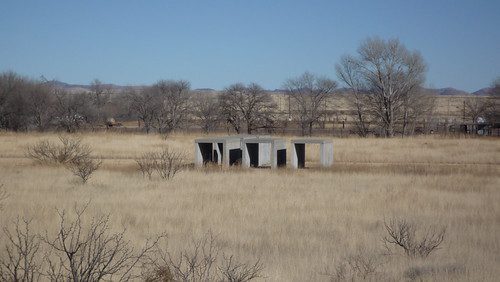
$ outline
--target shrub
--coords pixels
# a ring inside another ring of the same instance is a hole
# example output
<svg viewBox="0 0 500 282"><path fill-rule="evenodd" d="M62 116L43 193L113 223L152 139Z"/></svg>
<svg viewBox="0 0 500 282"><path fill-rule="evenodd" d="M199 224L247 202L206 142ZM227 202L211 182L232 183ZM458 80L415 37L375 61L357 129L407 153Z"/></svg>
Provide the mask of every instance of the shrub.
<svg viewBox="0 0 500 282"><path fill-rule="evenodd" d="M90 178L95 171L98 170L102 163L102 159L93 159L89 157L84 157L86 158L78 158L73 160L69 163L67 164L67 168L76 176L77 176L81 179L83 183L86 183Z"/></svg>
<svg viewBox="0 0 500 282"><path fill-rule="evenodd" d="M168 180L172 178L179 172L185 168L184 160L185 158L182 153L165 148L162 151L156 152L145 153L135 160L138 166L138 170L142 173L143 177L147 176L150 180L154 171L163 179Z"/></svg>
<svg viewBox="0 0 500 282"><path fill-rule="evenodd" d="M183 169L184 165L184 158L182 153L170 150L167 147L160 152L155 155L155 165L154 167L157 172L161 178L167 180L173 178L177 173Z"/></svg>
<svg viewBox="0 0 500 282"><path fill-rule="evenodd" d="M438 228L434 226L425 227L423 232L417 232L417 228L416 224L408 222L407 220L401 219L393 219L388 222L384 221L384 225L387 232L388 236L383 237L383 241L387 249L389 249L388 244L397 246L403 249L406 255L412 258L420 257L421 258L425 258L430 255L434 251L439 249L439 245L443 242L446 231L445 227Z"/></svg>
<svg viewBox="0 0 500 282"><path fill-rule="evenodd" d="M141 172L143 177L148 177L150 180L155 169L155 154L153 153L145 153L140 156L140 157L135 159L136 162L138 166L138 170Z"/></svg>
<svg viewBox="0 0 500 282"><path fill-rule="evenodd" d="M87 145L82 144L80 138L75 138L60 136L59 138L60 144L55 144L47 140L43 140L28 146L26 156L41 164L66 164L70 162L77 161L80 159L89 157L91 153L91 148Z"/></svg>
<svg viewBox="0 0 500 282"><path fill-rule="evenodd" d="M355 281L358 279L363 279L380 280L382 274L378 272L378 269L381 264L380 260L382 259L374 254L359 251L352 255L346 257L336 264L334 270L326 270L323 274L329 277L331 281Z"/></svg>

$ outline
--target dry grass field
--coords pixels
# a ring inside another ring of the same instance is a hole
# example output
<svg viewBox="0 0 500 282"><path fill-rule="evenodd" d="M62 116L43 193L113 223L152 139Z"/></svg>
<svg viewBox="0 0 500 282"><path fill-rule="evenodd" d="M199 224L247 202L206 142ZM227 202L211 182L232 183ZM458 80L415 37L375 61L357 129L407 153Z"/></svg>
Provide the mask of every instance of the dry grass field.
<svg viewBox="0 0 500 282"><path fill-rule="evenodd" d="M265 267L261 281L329 281L324 272L332 271L345 260L355 255L370 259L376 271L365 278L369 280L399 281L413 279L429 281L497 281L500 273L500 140L483 138L446 139L435 136L403 139L362 139L356 138L334 139L335 163L332 169L313 168L296 171L288 169L189 169L181 172L171 180L145 179L137 170L134 158L142 153L166 146L185 152L191 163L194 135L174 135L165 139L158 135L110 134L103 133L79 135L85 143L91 145L95 155L105 159L101 168L84 186L63 167L37 165L25 156L26 146L43 139L58 140L55 134L28 134L0 133L0 182L8 194L0 218L2 226L7 226L18 216L33 217L33 228L53 232L57 227L56 208L70 210L76 202L82 204L90 200L90 213L110 213L114 229L127 228L127 238L139 246L150 234L168 233L168 249L174 253L185 248L189 238L197 238L209 230L216 234L224 251L233 254L245 262L260 258ZM445 238L439 249L425 259L409 258L396 248L390 255L381 240L386 234L383 220L403 218L422 226L446 226Z"/></svg>

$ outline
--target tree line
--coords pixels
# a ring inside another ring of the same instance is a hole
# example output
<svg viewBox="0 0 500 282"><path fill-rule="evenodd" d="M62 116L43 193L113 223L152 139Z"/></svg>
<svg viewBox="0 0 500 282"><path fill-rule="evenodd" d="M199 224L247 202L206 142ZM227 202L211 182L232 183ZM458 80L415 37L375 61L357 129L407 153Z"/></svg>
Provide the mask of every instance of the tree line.
<svg viewBox="0 0 500 282"><path fill-rule="evenodd" d="M13 72L0 73L0 129L16 131L39 130L60 130L69 132L115 125L113 118L136 120L145 132L169 133L196 124L206 133L225 127L237 133L273 132L278 129L294 126L300 129L302 135L312 135L315 127L336 107L334 97L345 91L354 125L353 132L361 136L373 134L389 137L399 134L403 136L413 134L419 122L432 114L435 104L433 96L427 94L423 87L427 66L420 52L407 49L398 39L369 38L361 43L356 54L343 56L335 66L336 74L343 88L339 90L337 81L307 72L284 82L283 86L288 102L287 115L283 115L272 95L256 83L244 84L236 82L217 94L197 93L191 90L190 82L182 80L160 80L152 85L143 87L130 87L118 92L110 86L96 79L91 82L89 90L73 93L57 86L53 81L28 79ZM478 117L486 117L489 121L498 122L498 99L490 100L469 99L464 102L464 110L474 123ZM493 93L500 94L500 79L494 83Z"/></svg>

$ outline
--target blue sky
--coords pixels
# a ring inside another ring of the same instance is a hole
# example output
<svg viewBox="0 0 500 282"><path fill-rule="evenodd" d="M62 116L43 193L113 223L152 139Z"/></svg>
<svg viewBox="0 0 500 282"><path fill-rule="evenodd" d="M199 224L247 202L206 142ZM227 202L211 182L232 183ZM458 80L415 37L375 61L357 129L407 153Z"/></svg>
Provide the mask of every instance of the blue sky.
<svg viewBox="0 0 500 282"><path fill-rule="evenodd" d="M105 82L127 85L152 83L159 79L185 79L190 81L193 88L207 87L221 89L235 82L256 82L269 89L279 88L286 79L307 71L336 79L334 65L343 54L355 53L361 41L370 36L385 38L398 38L410 49L419 49L428 64L427 87L454 87L471 92L489 85L500 74L500 1L415 1L335 1L233 0L189 1L20 1L0 0L0 71L11 70L35 78L43 75L49 79L56 79L70 83L88 83L95 77Z"/></svg>

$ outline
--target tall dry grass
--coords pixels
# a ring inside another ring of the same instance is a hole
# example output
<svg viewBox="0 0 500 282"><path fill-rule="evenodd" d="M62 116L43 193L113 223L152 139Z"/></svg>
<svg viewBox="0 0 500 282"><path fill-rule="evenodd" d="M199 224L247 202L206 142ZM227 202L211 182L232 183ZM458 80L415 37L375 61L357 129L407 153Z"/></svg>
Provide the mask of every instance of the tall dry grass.
<svg viewBox="0 0 500 282"><path fill-rule="evenodd" d="M133 158L144 152L158 149L165 145L192 154L195 135L174 135L166 139L156 135L81 134L82 141L92 146L95 154L104 157L103 166L86 185L82 185L62 167L37 166L24 157L24 146L42 139L57 139L54 134L24 134L2 133L0 137L0 179L9 195L0 217L1 224L5 225L18 215L34 217L34 228L55 231L57 220L55 209L71 209L75 202L84 203L90 199L93 213L111 213L114 228L126 228L130 239L138 245L151 234L168 233L169 249L175 252L184 248L188 238L197 237L209 230L217 234L224 248L244 260L250 260L260 257L265 265L264 275L268 281L320 281L329 279L322 273L353 254L376 255L379 275L370 278L397 281L410 279L413 272L419 280L495 281L499 275L500 232L500 144L497 139L444 139L435 137L402 139L334 139L335 163L333 169L280 170L258 169L191 169L180 173L170 181L144 179L136 169ZM407 258L400 252L387 256L382 243L384 218L405 218L418 223L442 225L448 229L441 249L424 260ZM309 152L314 153L318 150L311 147ZM311 164L317 159L310 157Z"/></svg>

